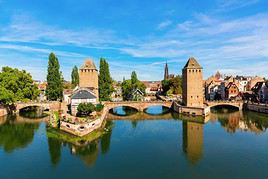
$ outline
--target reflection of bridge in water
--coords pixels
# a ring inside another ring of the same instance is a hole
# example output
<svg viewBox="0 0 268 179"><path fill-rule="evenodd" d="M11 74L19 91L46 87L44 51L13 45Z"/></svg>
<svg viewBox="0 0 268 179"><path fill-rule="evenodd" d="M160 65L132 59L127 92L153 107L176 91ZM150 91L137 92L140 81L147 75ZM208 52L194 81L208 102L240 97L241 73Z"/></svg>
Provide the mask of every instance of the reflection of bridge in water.
<svg viewBox="0 0 268 179"><path fill-rule="evenodd" d="M137 112L131 115L125 115L127 116L113 114L109 112L106 116L106 119L109 120L145 120L162 119L172 119L174 118L171 113L168 112L168 113L158 115L154 115L143 112Z"/></svg>

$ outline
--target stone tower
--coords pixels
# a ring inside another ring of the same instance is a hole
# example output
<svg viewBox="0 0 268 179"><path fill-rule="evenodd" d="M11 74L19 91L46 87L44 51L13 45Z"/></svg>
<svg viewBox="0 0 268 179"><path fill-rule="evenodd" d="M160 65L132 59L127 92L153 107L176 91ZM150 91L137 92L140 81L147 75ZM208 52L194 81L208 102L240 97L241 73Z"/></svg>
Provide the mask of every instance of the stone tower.
<svg viewBox="0 0 268 179"><path fill-rule="evenodd" d="M164 76L164 80L168 80L169 76L168 67L168 65L166 61L165 67Z"/></svg>
<svg viewBox="0 0 268 179"><path fill-rule="evenodd" d="M183 89L183 104L188 107L203 107L204 94L203 89L203 68L200 66L195 58L191 57L188 61L184 67L182 71Z"/></svg>
<svg viewBox="0 0 268 179"><path fill-rule="evenodd" d="M99 96L98 93L98 70L97 70L95 65L92 59L86 59L84 63L80 68L79 71L79 87L82 88L87 88L91 90L96 96L98 101Z"/></svg>

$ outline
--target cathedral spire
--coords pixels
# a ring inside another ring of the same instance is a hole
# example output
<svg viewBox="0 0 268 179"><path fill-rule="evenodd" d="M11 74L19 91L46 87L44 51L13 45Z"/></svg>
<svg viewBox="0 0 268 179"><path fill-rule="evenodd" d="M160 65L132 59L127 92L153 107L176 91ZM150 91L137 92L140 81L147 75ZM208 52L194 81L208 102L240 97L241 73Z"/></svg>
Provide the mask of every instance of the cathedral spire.
<svg viewBox="0 0 268 179"><path fill-rule="evenodd" d="M167 61L166 60L165 69L164 76L164 80L167 80L169 76L168 67Z"/></svg>

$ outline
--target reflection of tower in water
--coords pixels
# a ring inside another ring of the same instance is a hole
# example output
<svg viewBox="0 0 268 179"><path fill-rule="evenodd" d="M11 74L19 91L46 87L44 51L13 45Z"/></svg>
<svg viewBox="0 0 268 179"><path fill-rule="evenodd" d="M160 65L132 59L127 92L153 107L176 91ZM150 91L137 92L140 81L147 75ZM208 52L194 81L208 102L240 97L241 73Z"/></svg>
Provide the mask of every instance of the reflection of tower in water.
<svg viewBox="0 0 268 179"><path fill-rule="evenodd" d="M183 151L184 151L186 155L188 160L189 160L194 164L198 162L202 157L203 153L203 124L199 123L189 122L183 121Z"/></svg>

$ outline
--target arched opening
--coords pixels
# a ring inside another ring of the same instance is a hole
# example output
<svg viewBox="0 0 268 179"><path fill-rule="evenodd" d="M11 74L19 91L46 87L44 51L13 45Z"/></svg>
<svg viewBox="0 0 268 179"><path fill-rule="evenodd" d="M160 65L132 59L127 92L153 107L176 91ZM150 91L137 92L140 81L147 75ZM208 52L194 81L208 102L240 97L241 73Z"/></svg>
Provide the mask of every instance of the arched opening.
<svg viewBox="0 0 268 179"><path fill-rule="evenodd" d="M214 113L230 113L234 112L239 111L239 107L233 106L234 105L224 104L219 104L221 105L216 105L212 107L211 108L211 112Z"/></svg>
<svg viewBox="0 0 268 179"><path fill-rule="evenodd" d="M19 110L19 114L20 116L34 119L38 118L42 118L47 116L49 115L44 112L45 111L49 110L49 109L38 106L25 106L27 107L22 108Z"/></svg>
<svg viewBox="0 0 268 179"><path fill-rule="evenodd" d="M151 115L159 115L166 114L170 112L170 108L166 107L162 105L155 105L151 106L147 107L149 108L144 109L144 112Z"/></svg>
<svg viewBox="0 0 268 179"><path fill-rule="evenodd" d="M114 108L113 108L109 110L109 113L119 116L129 116L134 114L138 112L138 110L132 107L128 106L119 106Z"/></svg>

